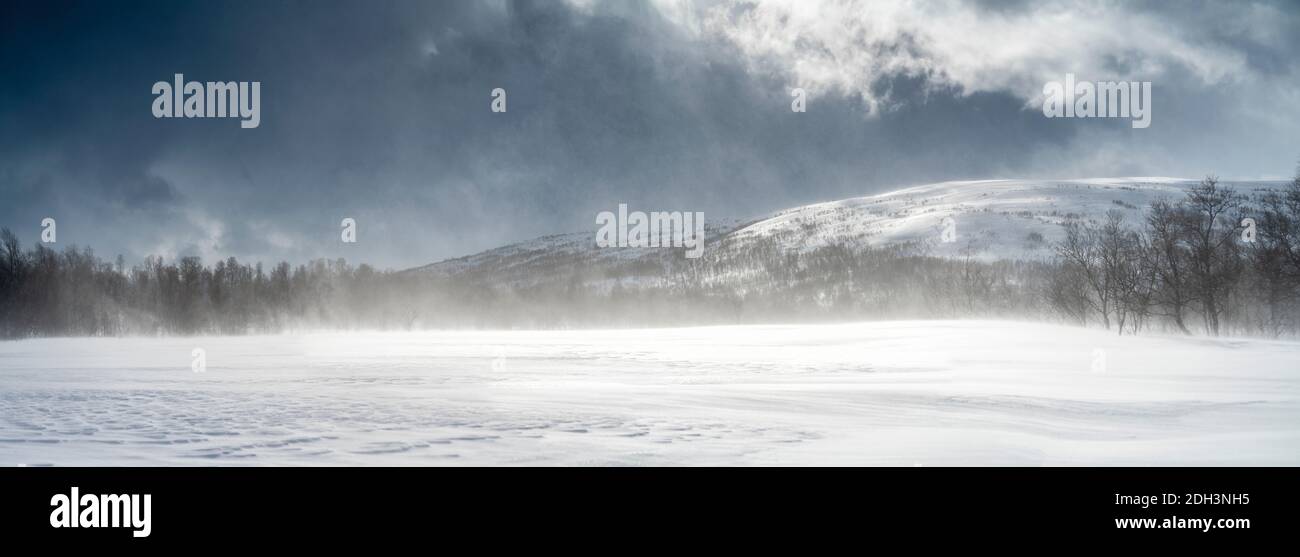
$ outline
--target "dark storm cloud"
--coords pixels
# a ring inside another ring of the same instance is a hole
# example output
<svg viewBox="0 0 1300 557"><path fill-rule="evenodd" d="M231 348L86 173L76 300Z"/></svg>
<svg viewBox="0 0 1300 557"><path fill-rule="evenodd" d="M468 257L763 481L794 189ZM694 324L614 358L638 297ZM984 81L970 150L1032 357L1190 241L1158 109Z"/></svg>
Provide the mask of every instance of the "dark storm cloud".
<svg viewBox="0 0 1300 557"><path fill-rule="evenodd" d="M0 223L34 241L42 217L59 217L60 242L94 246L100 253L226 256L262 259L339 257L402 268L548 233L593 228L595 212L626 203L647 209L703 210L711 217L747 217L783 207L927 181L1086 172L1170 174L1199 168L1190 157L1157 149L1151 164L1111 158L1115 140L1159 144L1206 121L1240 135L1230 110L1209 115L1182 106L1198 102L1234 104L1232 91L1204 87L1188 72L1171 74L1189 94L1157 106L1155 132L1139 138L1123 122L1049 122L1012 91L969 91L938 74L911 71L874 74L863 87L885 102L872 109L863 96L837 90L811 98L807 114L790 113L789 81L778 73L755 71L742 47L717 35L693 31L647 2L221 2L189 5L48 3L6 7L0 44ZM153 119L150 86L179 72L192 80L262 81L261 126L247 131L229 119ZM1260 73L1294 72L1275 43L1223 28L1211 39L1243 52ZM338 223L344 216L358 219L359 244L339 244ZM1015 17L1031 4L980 3L999 17ZM508 113L491 114L489 92L498 86L508 91ZM1195 154L1222 149L1217 142L1187 148ZM922 49L905 41L871 48ZM1186 21L1189 34L1206 22ZM1118 55L1116 65L1135 63Z"/></svg>

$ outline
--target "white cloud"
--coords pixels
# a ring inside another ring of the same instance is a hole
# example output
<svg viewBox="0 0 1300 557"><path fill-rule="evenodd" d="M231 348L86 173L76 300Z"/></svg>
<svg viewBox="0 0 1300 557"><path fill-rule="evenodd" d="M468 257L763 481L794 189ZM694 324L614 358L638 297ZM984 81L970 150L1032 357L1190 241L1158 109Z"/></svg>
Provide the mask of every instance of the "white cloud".
<svg viewBox="0 0 1300 557"><path fill-rule="evenodd" d="M661 0L656 3L663 15L690 32L706 38L721 38L741 52L751 72L777 77L814 95L833 93L858 96L873 106L890 101L871 92L871 84L879 77L892 74L929 75L933 84L961 86L965 92L1008 91L1030 102L1036 100L1045 81L1060 79L1068 71L1086 79L1158 81L1175 67L1184 69L1207 85L1247 78L1246 54L1164 20L1157 14L1134 11L1119 4L1085 1L1034 2L1016 10L989 10L954 0L721 0L703 3ZM1260 28L1260 38L1278 34L1267 9L1227 10L1221 17L1222 28Z"/></svg>

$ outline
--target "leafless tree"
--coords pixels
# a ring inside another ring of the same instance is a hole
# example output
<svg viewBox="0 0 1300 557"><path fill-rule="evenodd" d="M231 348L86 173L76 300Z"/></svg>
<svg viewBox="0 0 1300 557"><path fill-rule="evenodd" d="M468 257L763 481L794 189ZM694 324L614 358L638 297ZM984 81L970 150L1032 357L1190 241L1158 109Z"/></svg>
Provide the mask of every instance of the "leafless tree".
<svg viewBox="0 0 1300 557"><path fill-rule="evenodd" d="M1192 291L1199 305L1207 332L1213 336L1220 336L1223 318L1228 309L1229 294L1244 268L1238 239L1239 222L1233 222L1244 198L1230 188L1220 186L1217 177L1210 176L1188 191L1186 202L1189 218L1185 221L1186 235L1189 250Z"/></svg>
<svg viewBox="0 0 1300 557"><path fill-rule="evenodd" d="M1183 209L1164 200L1158 200L1152 204L1146 218L1146 236L1145 265L1158 281L1153 292L1152 312L1172 320L1176 328L1185 334L1191 334L1185 319L1186 310L1193 302L1190 267L1190 251L1184 234L1189 228L1186 222L1188 217Z"/></svg>
<svg viewBox="0 0 1300 557"><path fill-rule="evenodd" d="M1111 278L1107 273L1102 251L1100 230L1091 223L1073 221L1065 224L1066 237L1057 247L1058 256L1069 266L1079 273L1083 283L1087 286L1085 300L1090 308L1100 317L1102 324L1108 331L1111 327L1114 287L1107 281Z"/></svg>

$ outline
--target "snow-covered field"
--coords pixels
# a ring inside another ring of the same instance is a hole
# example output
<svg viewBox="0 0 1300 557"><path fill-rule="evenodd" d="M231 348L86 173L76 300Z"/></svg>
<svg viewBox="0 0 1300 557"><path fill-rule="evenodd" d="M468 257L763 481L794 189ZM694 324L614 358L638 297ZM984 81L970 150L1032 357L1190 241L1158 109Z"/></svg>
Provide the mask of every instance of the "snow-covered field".
<svg viewBox="0 0 1300 557"><path fill-rule="evenodd" d="M1300 465L1300 342L1114 336L1101 331L1009 322L953 321L592 331L349 333L220 338L42 339L0 343L0 464L7 465L1267 465ZM207 371L191 372L191 350L206 350Z"/></svg>

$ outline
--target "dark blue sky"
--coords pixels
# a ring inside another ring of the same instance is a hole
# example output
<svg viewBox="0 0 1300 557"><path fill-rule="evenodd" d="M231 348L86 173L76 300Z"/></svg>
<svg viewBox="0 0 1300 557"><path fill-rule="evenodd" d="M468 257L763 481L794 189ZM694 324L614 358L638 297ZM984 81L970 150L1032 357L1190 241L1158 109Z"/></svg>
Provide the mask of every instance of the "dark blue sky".
<svg viewBox="0 0 1300 557"><path fill-rule="evenodd" d="M400 269L550 233L593 229L595 213L626 203L638 209L704 211L710 218L754 216L785 207L950 179L1218 174L1234 178L1288 177L1300 155L1300 8L1289 2L1096 3L1092 2L919 2L908 7L832 0L798 2L577 0L570 2L7 2L0 9L0 224L34 243L43 217L58 218L60 244L89 245L108 259L121 252L130 262L151 254L296 261L331 256ZM1125 120L1047 120L1034 103L1044 81L1068 72L1093 80L1150 80L1156 92L1152 127L1134 131ZM178 72L198 81L261 81L261 127L242 130L234 119L154 119L150 87ZM359 243L340 244L337 225L344 216L358 219ZM808 113L791 113L789 90L798 85L810 90ZM490 113L491 89L507 89L508 113Z"/></svg>

